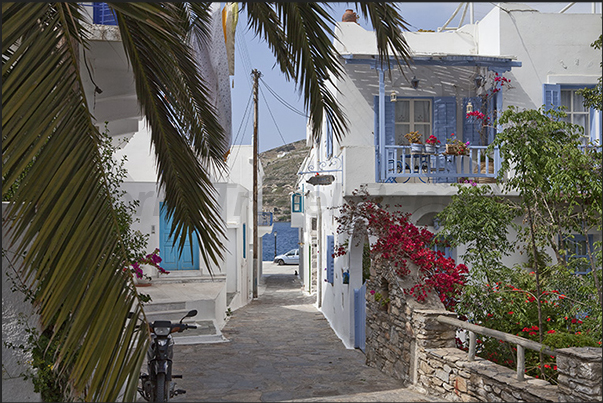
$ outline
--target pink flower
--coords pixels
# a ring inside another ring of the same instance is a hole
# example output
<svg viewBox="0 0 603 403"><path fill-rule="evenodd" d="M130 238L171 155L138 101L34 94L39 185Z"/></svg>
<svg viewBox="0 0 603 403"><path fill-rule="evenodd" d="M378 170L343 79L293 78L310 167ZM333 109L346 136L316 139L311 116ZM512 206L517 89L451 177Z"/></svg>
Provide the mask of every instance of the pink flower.
<svg viewBox="0 0 603 403"><path fill-rule="evenodd" d="M375 294L375 290L370 290L370 294L373 295Z"/></svg>

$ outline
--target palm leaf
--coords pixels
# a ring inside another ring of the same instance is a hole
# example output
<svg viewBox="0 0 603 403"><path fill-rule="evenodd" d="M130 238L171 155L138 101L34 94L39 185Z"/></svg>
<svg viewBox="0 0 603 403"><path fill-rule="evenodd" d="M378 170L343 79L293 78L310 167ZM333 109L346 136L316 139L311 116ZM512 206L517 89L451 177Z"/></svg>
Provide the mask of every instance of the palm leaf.
<svg viewBox="0 0 603 403"><path fill-rule="evenodd" d="M304 106L308 110L314 139L318 139L322 131L322 123L326 118L331 125L336 138L340 140L345 134L348 128L348 122L336 99L328 87L332 79L341 77L343 71L339 59L339 55L332 44L333 32L330 27L335 21L325 8L330 9L329 3L291 3L247 3L248 25L261 37L265 40L272 51L281 70L287 79L292 79L298 86L298 91L304 95ZM370 19L376 31L379 61L384 65L390 66L389 55L392 50L399 66L402 61L408 62L410 53L401 29L406 29L406 23L398 13L396 7L388 3L357 3Z"/></svg>
<svg viewBox="0 0 603 403"><path fill-rule="evenodd" d="M83 18L76 3L3 3L3 71L2 104L3 194L13 181L24 173L25 166L31 163L3 218L3 226L10 226L11 240L21 239L16 245L18 255L27 252L21 269L26 278L32 278L37 291L35 302L42 328L66 326L69 330L60 343L56 365L59 371L69 371L73 395L89 400L115 401L121 387L126 386L129 400L134 397L137 376L149 339L148 329L144 327L135 333L125 314L133 309L136 318L145 319L131 277L122 272L125 256L98 148L100 139L87 107L77 65L79 57L78 46L85 46L85 32L79 21ZM83 392L92 385L87 395Z"/></svg>
<svg viewBox="0 0 603 403"><path fill-rule="evenodd" d="M173 217L172 234L181 234L179 248L181 252L187 239L197 235L201 250L201 254L208 268L222 259L224 225L220 218L215 189L212 184L207 164L211 163L219 168L223 166L223 156L227 149L224 133L217 119L215 109L208 100L208 90L199 76L190 48L186 41L190 20L182 21L183 9L178 4L166 3L109 3L115 10L124 48L131 64L135 78L138 98L150 127L159 174L159 183L165 192L165 205L167 218Z"/></svg>

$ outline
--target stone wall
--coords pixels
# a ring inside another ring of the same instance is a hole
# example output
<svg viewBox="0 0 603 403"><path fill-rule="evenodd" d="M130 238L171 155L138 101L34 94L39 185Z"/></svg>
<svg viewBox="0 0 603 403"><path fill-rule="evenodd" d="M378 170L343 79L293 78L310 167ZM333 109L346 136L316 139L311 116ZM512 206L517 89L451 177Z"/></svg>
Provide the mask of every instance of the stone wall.
<svg viewBox="0 0 603 403"><path fill-rule="evenodd" d="M366 351L366 363L403 382L436 397L449 401L519 402L524 401L601 401L602 348L570 348L557 350L557 363L559 374L559 385L553 385L545 381L526 376L524 381L517 381L516 371L478 357L470 362L466 352L455 347L456 328L435 320L438 315L455 316L452 312L446 311L437 297L431 295L427 302L419 304L415 299L404 294L403 288L410 286L396 276L389 267L381 268L371 268L371 279L367 282ZM377 301L375 296L378 292L382 299Z"/></svg>
<svg viewBox="0 0 603 403"><path fill-rule="evenodd" d="M40 394L35 392L32 381L23 379L20 374L30 369L27 363L32 356L17 348L16 349L5 347L4 342L20 345L29 336L24 330L22 322L27 322L29 327L36 327L38 317L33 314L31 303L26 301L23 293L13 290L13 283L11 279L16 277L15 268L21 264L22 260L10 247L11 241L7 233L8 229L8 221L4 219L4 214L8 204L3 201L2 206L3 217L2 236L3 255L2 260L2 359L2 402L42 402Z"/></svg>
<svg viewBox="0 0 603 403"><path fill-rule="evenodd" d="M602 348L585 347L583 348L566 348L557 350L556 365L557 363L559 374L558 378L559 396L559 402L582 401L603 401L602 397Z"/></svg>

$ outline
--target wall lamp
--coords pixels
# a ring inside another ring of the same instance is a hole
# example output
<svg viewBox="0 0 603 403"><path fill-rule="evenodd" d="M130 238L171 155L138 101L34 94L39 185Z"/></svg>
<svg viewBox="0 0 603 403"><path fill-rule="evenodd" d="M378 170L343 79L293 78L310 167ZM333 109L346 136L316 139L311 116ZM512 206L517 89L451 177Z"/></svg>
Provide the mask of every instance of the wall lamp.
<svg viewBox="0 0 603 403"><path fill-rule="evenodd" d="M396 102L397 100L397 93L394 91L392 91L390 95L390 101L392 102Z"/></svg>
<svg viewBox="0 0 603 403"><path fill-rule="evenodd" d="M419 79L415 78L417 77L415 75L411 81L411 84L413 88L413 89L417 89L419 84Z"/></svg>

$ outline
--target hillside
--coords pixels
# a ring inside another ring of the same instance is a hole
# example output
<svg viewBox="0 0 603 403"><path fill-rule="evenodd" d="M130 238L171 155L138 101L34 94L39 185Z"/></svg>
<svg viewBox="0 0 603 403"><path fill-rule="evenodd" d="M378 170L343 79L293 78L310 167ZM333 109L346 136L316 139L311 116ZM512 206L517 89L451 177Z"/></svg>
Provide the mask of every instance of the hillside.
<svg viewBox="0 0 603 403"><path fill-rule="evenodd" d="M306 140L302 140L285 145L260 153L260 159L264 172L263 189L262 187L263 199L262 211L273 212L275 221L290 221L290 192L292 192L298 179L297 173L304 158L308 155L309 149L306 145Z"/></svg>

